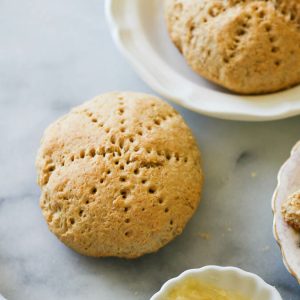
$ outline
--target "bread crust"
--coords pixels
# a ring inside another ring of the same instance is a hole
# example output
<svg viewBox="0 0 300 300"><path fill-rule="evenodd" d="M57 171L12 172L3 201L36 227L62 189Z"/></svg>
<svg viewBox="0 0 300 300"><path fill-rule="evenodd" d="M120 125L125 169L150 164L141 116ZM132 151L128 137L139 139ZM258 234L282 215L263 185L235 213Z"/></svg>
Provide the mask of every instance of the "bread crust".
<svg viewBox="0 0 300 300"><path fill-rule="evenodd" d="M282 212L284 220L297 231L300 231L300 191L297 191L297 192L289 196L287 200L282 205Z"/></svg>
<svg viewBox="0 0 300 300"><path fill-rule="evenodd" d="M257 94L275 92L299 84L300 76L300 2L296 0L268 0L264 1L246 0L231 0L227 1L219 0L165 0L165 16L169 33L172 40L193 70L203 77L232 91L242 94Z"/></svg>
<svg viewBox="0 0 300 300"><path fill-rule="evenodd" d="M78 107L49 126L44 133L36 161L38 181L42 191L40 202L41 209L51 231L65 244L81 254L98 257L113 256L129 258L135 258L147 253L155 252L180 234L197 207L199 202L203 179L199 151L192 133L180 115L169 105L156 97L144 94L125 92L116 92L101 95Z"/></svg>

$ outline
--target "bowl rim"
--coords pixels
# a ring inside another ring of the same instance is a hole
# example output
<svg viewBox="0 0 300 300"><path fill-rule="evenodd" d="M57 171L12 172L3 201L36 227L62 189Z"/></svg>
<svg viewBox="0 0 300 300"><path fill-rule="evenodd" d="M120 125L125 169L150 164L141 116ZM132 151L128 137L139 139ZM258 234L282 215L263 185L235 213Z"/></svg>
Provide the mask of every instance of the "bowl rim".
<svg viewBox="0 0 300 300"><path fill-rule="evenodd" d="M184 88L173 92L177 85L174 81L171 89L166 87L170 82L169 77L165 80L166 74L170 75L169 70L169 66L164 64L164 60L156 61L160 63L160 71L164 70L164 76L158 76L149 66L153 66L154 62L150 64L151 59L145 60L142 63L138 57L139 52L134 53L125 40L126 36L129 32L136 42L139 37L137 27L125 25L116 17L121 10L122 6L135 3L133 0L125 0L121 1L115 0L105 0L105 12L107 21L113 40L123 56L128 60L142 80L149 85L152 89L168 99L181 106L193 111L204 115L221 119L243 121L268 121L284 119L294 116L299 115L300 111L300 96L295 100L291 100L285 103L284 99L296 89L300 91L300 85L284 90L273 93L262 95L251 95L221 94L221 92L212 90L208 88L199 86L195 83L191 82L188 88ZM226 96L232 99L249 98L252 103L259 102L258 98L268 97L273 99L275 95L281 98L278 104L274 105L264 104L255 108L255 111L247 111L246 107L242 109L236 110L226 109L214 106L213 108L205 104L195 105L195 96L198 100L200 91L205 95L206 103L218 98L223 97L226 103ZM199 89L197 94L195 92L196 88ZM186 77L180 75L181 79ZM131 16L135 16L133 13Z"/></svg>
<svg viewBox="0 0 300 300"><path fill-rule="evenodd" d="M233 272L241 278L254 280L256 283L258 285L271 293L270 299L265 300L283 300L276 288L272 286L265 282L262 278L257 275L253 273L248 272L236 267L228 266L225 267L213 265L209 265L199 268L189 269L183 272L176 277L170 279L163 284L160 290L151 297L150 300L157 300L163 295L171 288L179 282L189 276L207 272L214 271L225 274L229 272Z"/></svg>

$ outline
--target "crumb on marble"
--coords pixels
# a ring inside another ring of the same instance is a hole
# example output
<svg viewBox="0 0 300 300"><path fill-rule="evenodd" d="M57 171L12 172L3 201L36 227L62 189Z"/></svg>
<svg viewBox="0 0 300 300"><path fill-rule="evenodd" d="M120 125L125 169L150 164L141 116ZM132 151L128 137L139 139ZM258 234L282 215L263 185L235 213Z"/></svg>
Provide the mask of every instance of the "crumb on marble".
<svg viewBox="0 0 300 300"><path fill-rule="evenodd" d="M251 177L253 178L257 177L257 173L254 171L252 172L251 173Z"/></svg>
<svg viewBox="0 0 300 300"><path fill-rule="evenodd" d="M201 232L197 234L197 236L204 240L210 240L211 239L211 235L209 233L205 232Z"/></svg>
<svg viewBox="0 0 300 300"><path fill-rule="evenodd" d="M270 250L270 246L267 245L262 248L261 249L262 252L268 252Z"/></svg>

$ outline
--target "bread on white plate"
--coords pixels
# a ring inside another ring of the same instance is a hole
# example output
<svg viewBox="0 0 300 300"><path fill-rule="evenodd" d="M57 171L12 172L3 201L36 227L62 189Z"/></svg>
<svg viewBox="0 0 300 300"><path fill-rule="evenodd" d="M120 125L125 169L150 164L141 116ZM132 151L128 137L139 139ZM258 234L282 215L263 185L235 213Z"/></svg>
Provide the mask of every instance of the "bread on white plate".
<svg viewBox="0 0 300 300"><path fill-rule="evenodd" d="M300 285L300 247L299 249L300 234L294 227L293 225L295 221L292 222L291 213L292 209L289 201L294 199L296 194L300 187L300 141L292 149L290 157L282 166L278 174L278 183L273 196L272 202L273 214L274 212L273 230L274 236L280 247L284 263L289 272L297 279Z"/></svg>

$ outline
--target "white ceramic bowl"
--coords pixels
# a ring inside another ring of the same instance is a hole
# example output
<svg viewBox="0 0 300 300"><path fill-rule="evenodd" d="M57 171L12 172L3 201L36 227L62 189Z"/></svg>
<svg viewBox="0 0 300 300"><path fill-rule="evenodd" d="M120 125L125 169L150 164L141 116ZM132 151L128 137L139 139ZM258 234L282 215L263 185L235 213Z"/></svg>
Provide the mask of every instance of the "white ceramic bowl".
<svg viewBox="0 0 300 300"><path fill-rule="evenodd" d="M131 63L143 80L156 91L168 99L172 100L178 104L199 113L224 119L258 121L281 119L300 114L300 86L281 92L259 96L242 96L234 94L210 83L193 72L172 43L168 35L164 21L162 0L106 0L106 10L108 22L115 42L123 54Z"/></svg>
<svg viewBox="0 0 300 300"><path fill-rule="evenodd" d="M275 288L269 285L256 275L244 271L238 268L230 267L207 266L202 268L187 270L177 277L169 280L164 284L159 292L152 296L150 300L164 300L167 292L181 281L184 279L189 278L199 279L199 281L214 285L222 289L230 289L246 297L250 300L282 300L281 296Z"/></svg>
<svg viewBox="0 0 300 300"><path fill-rule="evenodd" d="M300 236L295 230L284 221L281 211L281 205L288 197L290 195L299 190L300 186L300 141L292 149L290 157L282 166L278 174L278 183L273 196L272 205L274 217L273 226L273 234L280 247L282 253L283 261L288 271L297 279L300 285L300 250L299 246Z"/></svg>

